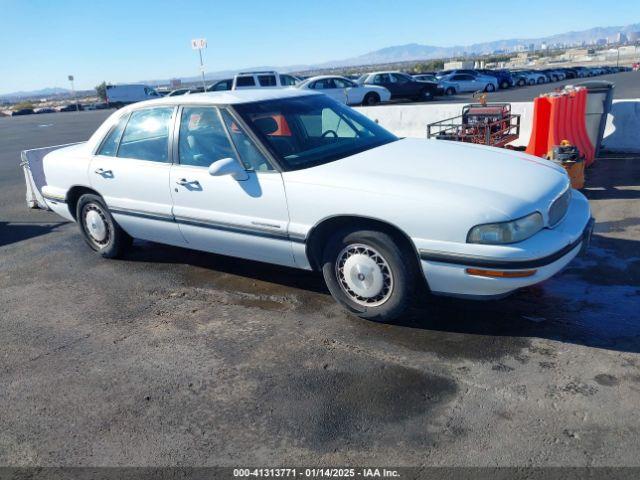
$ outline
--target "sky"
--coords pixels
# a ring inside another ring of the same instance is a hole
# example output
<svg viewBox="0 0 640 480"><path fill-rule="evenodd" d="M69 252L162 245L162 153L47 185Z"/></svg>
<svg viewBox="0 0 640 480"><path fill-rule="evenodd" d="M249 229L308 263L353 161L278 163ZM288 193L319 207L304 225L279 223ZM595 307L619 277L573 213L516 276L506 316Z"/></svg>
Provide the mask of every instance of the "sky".
<svg viewBox="0 0 640 480"><path fill-rule="evenodd" d="M461 45L501 39L538 37L601 26L616 26L640 22L640 0L583 1L573 0L442 1L412 0L172 0L139 1L135 0L0 0L0 94L55 86L68 88L67 75L74 74L77 88L90 89L104 80L113 83L199 75L199 61L190 44L192 38L207 38L209 47L203 52L207 72L267 65L280 66L317 63L352 57L385 47L413 43L441 46Z"/></svg>

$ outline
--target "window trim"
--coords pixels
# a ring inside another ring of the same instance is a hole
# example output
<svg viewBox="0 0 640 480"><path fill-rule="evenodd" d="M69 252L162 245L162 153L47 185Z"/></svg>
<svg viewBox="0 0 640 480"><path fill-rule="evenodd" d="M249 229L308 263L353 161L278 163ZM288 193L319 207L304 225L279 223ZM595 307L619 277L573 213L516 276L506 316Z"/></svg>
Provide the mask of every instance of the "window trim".
<svg viewBox="0 0 640 480"><path fill-rule="evenodd" d="M111 134L117 127L121 120L127 117L125 122L124 127L118 139L116 149L116 155L123 134L131 114L131 111L121 114L109 129L92 152L94 156L110 157L114 157L116 156L104 155L99 153L107 139Z"/></svg>

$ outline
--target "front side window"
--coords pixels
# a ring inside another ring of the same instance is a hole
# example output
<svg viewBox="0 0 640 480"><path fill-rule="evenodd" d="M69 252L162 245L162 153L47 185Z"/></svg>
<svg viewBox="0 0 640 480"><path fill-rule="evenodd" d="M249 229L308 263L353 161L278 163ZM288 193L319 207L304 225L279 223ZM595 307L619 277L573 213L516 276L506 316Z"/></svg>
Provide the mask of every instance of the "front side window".
<svg viewBox="0 0 640 480"><path fill-rule="evenodd" d="M236 157L218 113L217 107L183 107L179 135L179 164L203 167L209 167L213 162L225 158Z"/></svg>
<svg viewBox="0 0 640 480"><path fill-rule="evenodd" d="M281 85L286 86L291 86L296 85L296 79L293 77L289 75L280 75Z"/></svg>
<svg viewBox="0 0 640 480"><path fill-rule="evenodd" d="M403 84L409 82L409 79L403 75L397 74L391 74L392 80L400 84Z"/></svg>
<svg viewBox="0 0 640 480"><path fill-rule="evenodd" d="M119 145L117 156L121 157L159 162L168 162L168 142L170 126L174 107L160 107L140 110L132 112Z"/></svg>
<svg viewBox="0 0 640 480"><path fill-rule="evenodd" d="M99 149L97 153L98 155L111 156L116 156L117 151L119 142L128 119L129 115L128 114L123 116L111 130L103 142Z"/></svg>
<svg viewBox="0 0 640 480"><path fill-rule="evenodd" d="M395 141L396 137L363 115L325 96L307 96L234 105L235 109L263 143L279 160L284 170L294 170L306 168L330 162Z"/></svg>
<svg viewBox="0 0 640 480"><path fill-rule="evenodd" d="M244 130L233 118L228 111L222 109L221 113L230 136L240 156L240 159L245 169L257 171L271 171L273 168Z"/></svg>
<svg viewBox="0 0 640 480"><path fill-rule="evenodd" d="M354 86L353 85L352 83L344 79L338 78L334 78L336 79L333 79L335 87L336 88L344 89L350 87Z"/></svg>

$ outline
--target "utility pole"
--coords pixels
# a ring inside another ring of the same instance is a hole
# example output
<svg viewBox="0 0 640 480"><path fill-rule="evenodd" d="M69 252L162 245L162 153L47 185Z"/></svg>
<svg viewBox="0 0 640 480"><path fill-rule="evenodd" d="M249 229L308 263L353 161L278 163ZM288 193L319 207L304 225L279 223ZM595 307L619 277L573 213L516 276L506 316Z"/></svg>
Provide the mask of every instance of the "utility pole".
<svg viewBox="0 0 640 480"><path fill-rule="evenodd" d="M191 42L192 49L198 50L200 63L201 79L202 79L203 91L206 90L205 75L203 60L202 54L202 50L207 47L207 42L205 38L201 38L199 39L192 39Z"/></svg>
<svg viewBox="0 0 640 480"><path fill-rule="evenodd" d="M79 111L79 106L78 102L77 97L74 86L74 76L72 75L68 75L68 80L69 80L71 84L71 88L72 94L73 95L76 107L76 111Z"/></svg>

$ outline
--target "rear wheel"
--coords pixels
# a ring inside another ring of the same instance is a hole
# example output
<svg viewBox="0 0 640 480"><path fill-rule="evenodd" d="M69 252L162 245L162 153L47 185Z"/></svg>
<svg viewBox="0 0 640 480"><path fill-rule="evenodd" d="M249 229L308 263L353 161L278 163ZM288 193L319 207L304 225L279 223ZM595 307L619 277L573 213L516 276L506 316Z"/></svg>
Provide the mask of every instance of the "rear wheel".
<svg viewBox="0 0 640 480"><path fill-rule="evenodd" d="M368 92L365 96L362 103L363 106L372 106L376 105L380 102L380 98L378 94L373 92Z"/></svg>
<svg viewBox="0 0 640 480"><path fill-rule="evenodd" d="M456 91L454 87L449 87L445 90L445 94L448 96L452 96L456 94Z"/></svg>
<svg viewBox="0 0 640 480"><path fill-rule="evenodd" d="M105 258L114 258L122 254L132 244L132 239L114 220L102 198L97 195L91 194L86 194L81 196L78 202L76 210L76 216L80 229L87 244L95 251Z"/></svg>
<svg viewBox="0 0 640 480"><path fill-rule="evenodd" d="M495 91L495 87L492 83L488 83L485 88L485 92L493 92Z"/></svg>
<svg viewBox="0 0 640 480"><path fill-rule="evenodd" d="M501 87L502 89L506 89L510 87L510 83L506 80L501 83Z"/></svg>
<svg viewBox="0 0 640 480"><path fill-rule="evenodd" d="M415 261L409 252L404 252L391 236L380 231L358 230L342 230L334 235L329 241L323 253L322 268L324 279L333 297L350 312L360 317L376 321L388 321L398 318L409 308L416 281L416 273Z"/></svg>
<svg viewBox="0 0 640 480"><path fill-rule="evenodd" d="M540 84L544 84L545 82L544 78L538 78L537 83Z"/></svg>

